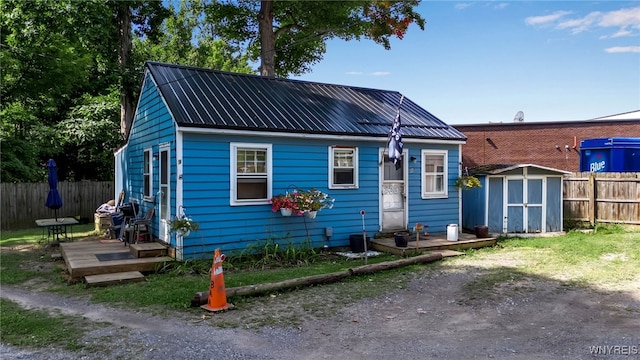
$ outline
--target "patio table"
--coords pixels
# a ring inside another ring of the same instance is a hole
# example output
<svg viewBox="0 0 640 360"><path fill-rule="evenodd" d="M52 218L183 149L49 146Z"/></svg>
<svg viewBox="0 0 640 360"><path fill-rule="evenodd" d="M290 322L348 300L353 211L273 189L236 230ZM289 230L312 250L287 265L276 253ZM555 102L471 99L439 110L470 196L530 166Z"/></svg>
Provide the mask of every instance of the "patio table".
<svg viewBox="0 0 640 360"><path fill-rule="evenodd" d="M35 220L37 226L42 228L42 237L41 242L45 241L49 242L50 239L54 239L56 242L60 242L61 235L64 240L68 240L73 241L73 236L72 227L79 223L75 218L69 217L62 218L40 219ZM45 230L47 230L47 237L45 238Z"/></svg>

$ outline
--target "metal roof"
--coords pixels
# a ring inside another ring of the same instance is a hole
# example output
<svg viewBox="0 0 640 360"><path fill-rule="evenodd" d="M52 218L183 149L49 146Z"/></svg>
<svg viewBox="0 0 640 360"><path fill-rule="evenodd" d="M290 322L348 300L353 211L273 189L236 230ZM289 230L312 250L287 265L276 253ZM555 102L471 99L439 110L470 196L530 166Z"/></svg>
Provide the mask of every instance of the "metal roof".
<svg viewBox="0 0 640 360"><path fill-rule="evenodd" d="M398 92L345 86L233 73L176 65L148 62L147 67L179 126L245 130L344 135L387 136L397 112L398 106L402 95ZM456 140L466 140L465 136L455 128L448 125L405 97L401 106L402 136L408 138Z"/></svg>
<svg viewBox="0 0 640 360"><path fill-rule="evenodd" d="M560 174L571 174L571 172L553 168L534 164L488 164L468 169L470 175L496 175L513 170L521 168L534 168Z"/></svg>

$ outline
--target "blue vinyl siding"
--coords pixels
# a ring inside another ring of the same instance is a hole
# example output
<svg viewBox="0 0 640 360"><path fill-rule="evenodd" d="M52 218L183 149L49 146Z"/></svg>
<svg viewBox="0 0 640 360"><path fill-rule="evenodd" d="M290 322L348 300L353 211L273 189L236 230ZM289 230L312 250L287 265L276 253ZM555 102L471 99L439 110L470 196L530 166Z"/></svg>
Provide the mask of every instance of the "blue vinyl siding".
<svg viewBox="0 0 640 360"><path fill-rule="evenodd" d="M463 230L471 231L478 225L485 225L486 210L485 201L487 185L487 177L480 177L479 180L482 186L479 188L474 188L465 190L461 190L462 194L462 226Z"/></svg>
<svg viewBox="0 0 640 360"><path fill-rule="evenodd" d="M408 148L409 152L403 151L405 162L413 156L417 158L416 164L409 162L409 173L408 175L409 187L408 191L409 195L408 210L409 214L408 224L408 228L412 228L418 222L428 226L427 232L437 234L447 233L447 224L459 224L459 205L458 190L455 186L455 182L459 174L459 166L458 161L459 157L458 146L432 144L434 145L423 145L419 148L415 146ZM448 198L443 198L421 199L421 169L422 165L421 152L422 149L433 150L447 150L447 174Z"/></svg>
<svg viewBox="0 0 640 360"><path fill-rule="evenodd" d="M151 78L147 75L144 81L134 119L126 150L126 163L127 171L124 178L124 186L126 190L126 201L136 200L140 205L140 211L143 215L152 207L156 208L155 217L152 221L151 229L154 236L159 237L158 218L159 198L156 196L155 202L144 201L143 192L143 156L145 149L152 148L152 155L157 156L159 152L159 144L170 143L171 156L175 157L175 130L174 123ZM155 194L159 191L159 161L152 160L153 176L150 193ZM171 183L172 194L171 198L175 200L175 177L173 177ZM175 175L175 161L171 160L171 173ZM174 208L176 203L172 203L170 209Z"/></svg>
<svg viewBox="0 0 640 360"><path fill-rule="evenodd" d="M360 211L365 210L365 229L372 235L379 230L379 148L385 145L368 142L333 142L305 139L250 137L246 136L221 136L201 134L185 134L183 144L183 204L187 209L189 216L200 223L200 229L184 239L183 257L208 257L216 247L228 251L239 251L268 239L301 244L306 242L308 233L311 246L345 246L349 244L349 234L362 234L362 218ZM335 199L334 208L321 210L315 220L297 216L285 217L271 211L270 204L258 205L230 206L230 142L258 144L272 144L273 158L273 195L292 191L297 188L305 189L316 188L327 193ZM450 199L420 199L420 186L419 163L410 165L418 168L410 176L410 223L421 222L430 226L429 232L446 232L446 224L458 222L458 202L453 179L457 176L457 146L449 146L449 169ZM328 149L329 145L346 145L359 147L359 163L360 189L328 189ZM405 148L407 158L414 152L419 155L421 148ZM333 227L333 236L327 240L324 235L326 227Z"/></svg>

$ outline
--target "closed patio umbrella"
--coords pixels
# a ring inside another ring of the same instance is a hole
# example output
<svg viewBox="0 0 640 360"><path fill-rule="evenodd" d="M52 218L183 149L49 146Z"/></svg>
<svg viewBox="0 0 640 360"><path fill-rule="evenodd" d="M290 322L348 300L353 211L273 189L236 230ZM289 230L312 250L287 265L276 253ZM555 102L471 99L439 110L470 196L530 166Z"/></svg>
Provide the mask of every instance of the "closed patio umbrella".
<svg viewBox="0 0 640 360"><path fill-rule="evenodd" d="M49 159L47 163L48 173L48 181L50 189L44 206L54 210L55 219L57 220L57 210L62 207L63 203L60 195L57 188L58 182L56 162L52 159Z"/></svg>

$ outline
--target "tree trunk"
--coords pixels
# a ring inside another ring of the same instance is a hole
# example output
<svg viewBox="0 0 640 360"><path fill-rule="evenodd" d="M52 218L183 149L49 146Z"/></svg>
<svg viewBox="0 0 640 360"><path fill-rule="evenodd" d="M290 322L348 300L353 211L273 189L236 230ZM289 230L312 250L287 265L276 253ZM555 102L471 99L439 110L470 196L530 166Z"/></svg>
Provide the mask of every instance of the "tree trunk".
<svg viewBox="0 0 640 360"><path fill-rule="evenodd" d="M413 264L432 262L442 259L442 254L437 252L426 254L394 261L390 261L374 264L361 266L340 272L310 276L271 283L244 286L226 289L226 296L238 296L255 295L267 292L272 291L317 284L336 282L353 275L359 275L372 273L378 271L386 270ZM202 292L197 292L191 300L191 306L194 307L200 306L208 303L209 290Z"/></svg>
<svg viewBox="0 0 640 360"><path fill-rule="evenodd" d="M271 77L275 77L275 33L273 29L273 0L262 0L260 11L258 17L261 54L261 61L260 72L262 76Z"/></svg>
<svg viewBox="0 0 640 360"><path fill-rule="evenodd" d="M128 136L132 122L134 107L134 95L130 70L130 60L132 49L131 9L126 2L122 2L117 10L117 19L119 35L118 63L120 68L121 84L120 94L121 106L121 134L125 140Z"/></svg>

